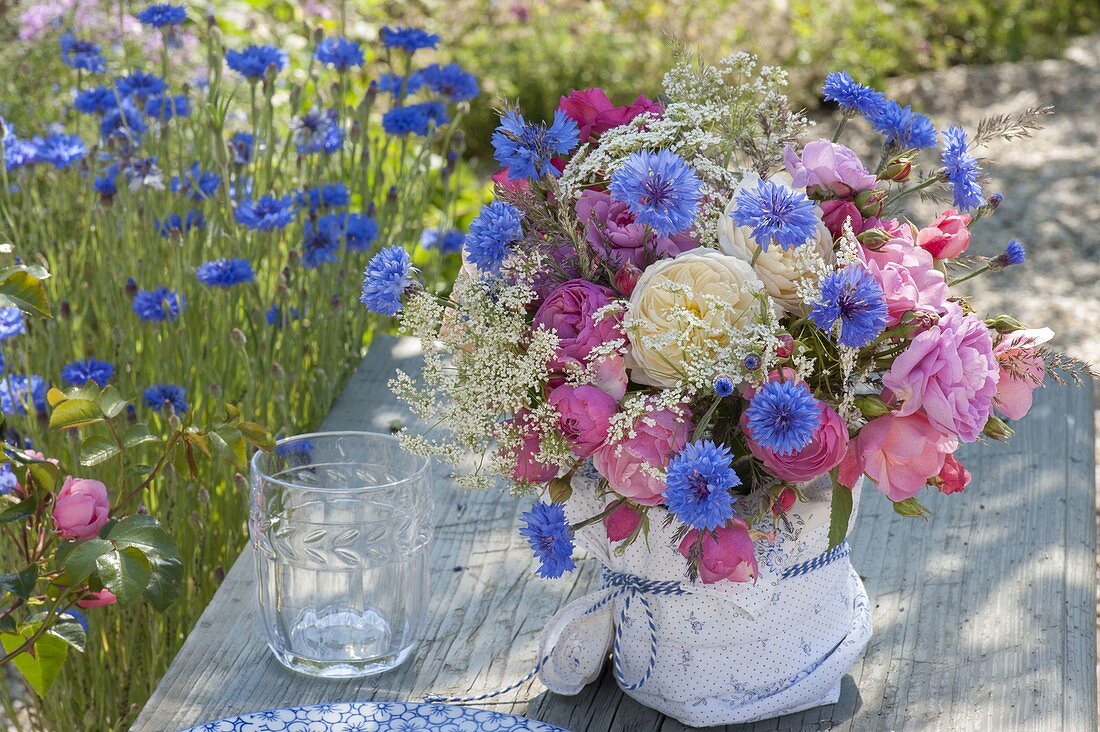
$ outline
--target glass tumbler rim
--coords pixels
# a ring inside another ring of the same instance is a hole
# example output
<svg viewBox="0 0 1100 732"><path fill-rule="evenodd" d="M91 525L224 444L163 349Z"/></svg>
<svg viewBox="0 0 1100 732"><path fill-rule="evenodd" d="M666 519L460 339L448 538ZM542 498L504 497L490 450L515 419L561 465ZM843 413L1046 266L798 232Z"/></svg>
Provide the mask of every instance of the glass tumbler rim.
<svg viewBox="0 0 1100 732"><path fill-rule="evenodd" d="M250 461L250 466L254 480L258 478L266 483L272 483L294 490L309 490L336 493L367 493L375 491L386 490L423 480L429 471L430 457L415 455L403 450L404 454L414 461L419 461L409 475L401 479L375 485L356 487L325 488L284 479L273 475L261 465L261 460L272 454L259 450L254 453ZM305 433L288 436L275 441L276 449L280 446L300 441L328 438L351 437L382 441L392 444L399 443L399 439L391 434L361 430L336 430Z"/></svg>

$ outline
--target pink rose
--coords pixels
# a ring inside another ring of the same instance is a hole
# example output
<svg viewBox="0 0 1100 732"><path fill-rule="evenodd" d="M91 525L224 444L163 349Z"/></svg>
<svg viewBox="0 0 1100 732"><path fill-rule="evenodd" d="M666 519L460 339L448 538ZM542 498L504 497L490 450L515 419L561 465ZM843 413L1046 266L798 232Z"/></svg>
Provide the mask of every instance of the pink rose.
<svg viewBox="0 0 1100 732"><path fill-rule="evenodd" d="M707 584L714 583L724 579L736 582L747 582L756 578L758 570L754 544L748 532L748 527L742 519L736 517L728 525L706 534L702 541L702 556L698 567L700 579ZM699 536L699 530L691 530L685 536L677 549L685 558L689 558L690 551Z"/></svg>
<svg viewBox="0 0 1100 732"><path fill-rule="evenodd" d="M840 466L839 481L852 488L860 474L865 473L890 500L898 502L916 495L943 466L946 454L954 451L958 441L940 434L921 412L909 416L883 415L874 419L864 426L849 446L848 452Z"/></svg>
<svg viewBox="0 0 1100 732"><path fill-rule="evenodd" d="M101 528L108 522L110 506L106 486L97 480L76 478L68 476L55 500L53 512L53 520L60 536L71 539L88 539L96 536Z"/></svg>
<svg viewBox="0 0 1100 732"><path fill-rule="evenodd" d="M589 385L574 386L569 384L564 384L554 389L549 396L549 401L559 413L559 428L577 456L582 458L590 456L600 448L606 440L610 419L618 410L617 401L597 387Z"/></svg>
<svg viewBox="0 0 1100 732"><path fill-rule="evenodd" d="M117 602L117 597L110 590L104 589L97 592L89 592L76 602L77 606L81 608L87 609L111 605Z"/></svg>
<svg viewBox="0 0 1100 732"><path fill-rule="evenodd" d="M644 95L640 96L629 106L615 107L603 89L597 87L584 90L574 90L566 97L560 97L559 109L575 122L580 130L580 142L587 142L593 137L613 128L627 123L643 113L661 114L662 110L660 104L647 99Z"/></svg>
<svg viewBox="0 0 1100 732"><path fill-rule="evenodd" d="M608 515L604 517L603 522L607 536L610 541L622 541L634 533L641 521L641 516L636 508L627 503L623 503Z"/></svg>
<svg viewBox="0 0 1100 732"><path fill-rule="evenodd" d="M956 258L966 251L970 242L970 231L968 227L973 217L966 214L961 214L954 209L947 209L936 218L929 227L920 230L917 235L916 244L927 251L936 259Z"/></svg>
<svg viewBox="0 0 1100 732"><path fill-rule="evenodd" d="M663 237L636 221L626 204L613 200L608 193L589 189L583 192L576 205L577 218L585 227L586 237L601 258L616 267L630 263L642 269L660 258L672 258L681 253L700 246L696 240L684 234L675 234L670 237Z"/></svg>
<svg viewBox="0 0 1100 732"><path fill-rule="evenodd" d="M550 369L561 372L569 360L583 362L594 348L607 342L625 339L621 326L622 312L598 321L593 317L597 311L610 304L617 295L613 290L582 279L573 279L562 284L551 292L535 313L533 324L534 329L541 328L555 332L559 340L556 358L550 363Z"/></svg>
<svg viewBox="0 0 1100 732"><path fill-rule="evenodd" d="M826 473L839 464L846 454L848 442L848 430L846 424L834 410L823 402L819 402L821 417L819 425L810 443L800 451L787 455L781 455L754 442L743 413L741 423L750 451L761 461L771 474L783 480L798 483L809 481Z"/></svg>
<svg viewBox="0 0 1100 732"><path fill-rule="evenodd" d="M969 484L971 480L971 473L951 454L947 454L944 460L944 464L937 477L936 483L943 494L951 494L963 491Z"/></svg>
<svg viewBox="0 0 1100 732"><path fill-rule="evenodd" d="M1053 331L1045 329L1020 330L999 338L994 348L994 353L999 369L999 377L993 405L1005 416L1011 419L1022 419L1030 409L1033 401L1033 390L1043 384L1045 376L1045 363L1041 354L1035 348L1053 338Z"/></svg>
<svg viewBox="0 0 1100 732"><path fill-rule="evenodd" d="M853 232L857 234L863 230L864 224L862 214L853 202L839 199L830 199L819 203L822 213L822 221L834 239L842 237L845 222L850 220Z"/></svg>
<svg viewBox="0 0 1100 732"><path fill-rule="evenodd" d="M945 435L957 435L963 442L972 442L979 436L991 412L998 381L998 367L989 330L979 318L965 314L957 304L947 303L945 314L937 323L915 337L904 352L897 357L882 382L902 404L898 416L907 416L922 410L933 427Z"/></svg>
<svg viewBox="0 0 1100 732"><path fill-rule="evenodd" d="M507 166L491 176L491 180L498 186L508 191L526 191L530 189L527 180L522 178L518 179L512 179L509 171Z"/></svg>
<svg viewBox="0 0 1100 732"><path fill-rule="evenodd" d="M631 261L627 261L616 272L613 278L613 284L623 296L630 297L636 286L642 274L642 270L635 265Z"/></svg>
<svg viewBox="0 0 1100 732"><path fill-rule="evenodd" d="M887 326L892 327L898 324L905 314L913 311L931 315L943 312L947 302L948 290L943 273L935 268L932 256L925 250L914 245L905 238L894 238L875 251L864 246L860 248L860 257L865 266L881 285L886 298L888 314Z"/></svg>
<svg viewBox="0 0 1100 732"><path fill-rule="evenodd" d="M515 462L515 467L513 471L513 479L518 482L535 484L544 483L556 477L559 471L557 465L548 465L540 462L537 458L541 448L541 434L537 427L529 417L530 411L526 409L519 412L503 426L517 429L522 436L522 442L513 458Z"/></svg>
<svg viewBox="0 0 1100 732"><path fill-rule="evenodd" d="M632 436L628 436L619 442L605 445L593 455L593 464L615 492L643 505L656 505L662 503L665 486L662 481L645 472L644 467L648 465L660 469L666 468L671 457L686 446L692 425L684 412L661 409L649 413L635 422Z"/></svg>
<svg viewBox="0 0 1100 732"><path fill-rule="evenodd" d="M850 149L825 139L820 139L806 144L800 157L789 145L784 152L784 161L787 171L791 175L793 188L804 188L822 195L832 194L838 197L849 197L875 186L876 177L868 172L859 157Z"/></svg>

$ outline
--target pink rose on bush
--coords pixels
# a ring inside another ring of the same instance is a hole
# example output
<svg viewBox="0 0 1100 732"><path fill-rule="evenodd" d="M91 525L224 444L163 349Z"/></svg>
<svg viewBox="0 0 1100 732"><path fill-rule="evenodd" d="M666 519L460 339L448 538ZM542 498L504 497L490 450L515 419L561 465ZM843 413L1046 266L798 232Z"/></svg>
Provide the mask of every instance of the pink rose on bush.
<svg viewBox="0 0 1100 732"><path fill-rule="evenodd" d="M637 509L627 503L623 503L608 515L604 517L603 522L607 536L610 541L621 541L629 537L637 528L641 521L641 517Z"/></svg>
<svg viewBox="0 0 1100 732"><path fill-rule="evenodd" d="M736 582L747 582L755 579L758 573L758 568L753 541L748 532L748 527L742 519L736 517L727 525L716 530L713 534L708 532L702 541L702 556L698 567L700 579L707 585L725 579ZM685 558L689 557L690 551L699 536L699 530L690 530L680 543L678 550Z"/></svg>
<svg viewBox="0 0 1100 732"><path fill-rule="evenodd" d="M896 358L889 372L883 377L882 382L902 404L897 414L903 417L921 411L926 415L931 425L945 435L957 435L963 442L972 442L979 436L991 412L998 381L998 367L989 330L983 322L975 316L965 315L957 304L948 303L944 314L937 323L915 337L906 350Z"/></svg>
<svg viewBox="0 0 1100 732"><path fill-rule="evenodd" d="M966 251L970 242L970 231L968 227L972 219L969 215L960 213L954 209L947 209L934 220L931 225L920 230L917 235L916 244L928 252L936 259L956 258Z"/></svg>
<svg viewBox="0 0 1100 732"><path fill-rule="evenodd" d="M111 605L117 602L117 597L110 590L104 589L97 592L90 592L86 594L76 603L78 607L86 609L101 607Z"/></svg>
<svg viewBox="0 0 1100 732"><path fill-rule="evenodd" d="M615 106L602 88L597 87L584 90L574 90L568 96L560 98L559 109L575 122L580 130L580 142L587 142L594 136L613 128L625 124L641 114L647 112L659 115L662 111L661 105L641 95L629 106Z"/></svg>
<svg viewBox="0 0 1100 732"><path fill-rule="evenodd" d="M684 413L661 409L649 413L635 422L633 436L629 436L619 442L606 444L593 455L593 464L615 492L643 505L656 505L663 502L664 482L646 473L643 468L647 465L661 469L667 467L669 459L685 447L692 426Z"/></svg>
<svg viewBox="0 0 1100 732"><path fill-rule="evenodd" d="M71 539L88 539L96 536L101 528L108 522L110 506L106 486L97 480L68 477L65 481L55 500L53 511L53 520L60 536Z"/></svg>
<svg viewBox="0 0 1100 732"><path fill-rule="evenodd" d="M821 139L808 143L804 148L801 156L789 145L784 152L784 164L792 179L792 186L823 194L832 194L838 197L850 197L857 193L874 187L877 178L868 172L859 157L850 149L825 139Z"/></svg>
<svg viewBox="0 0 1100 732"><path fill-rule="evenodd" d="M993 349L999 368L999 377L993 405L1005 416L1011 419L1021 419L1030 410L1033 400L1033 390L1043 384L1045 376L1045 363L1042 356L1035 348L1050 340L1054 334L1049 328L1016 331L1000 338Z"/></svg>
<svg viewBox="0 0 1100 732"><path fill-rule="evenodd" d="M617 401L597 387L589 385L574 386L569 384L564 384L554 389L549 396L549 401L559 413L559 427L562 434L570 444L578 457L589 457L602 446L607 436L610 418L618 411Z"/></svg>
<svg viewBox="0 0 1100 732"><path fill-rule="evenodd" d="M537 427L529 418L530 412L525 409L517 413L513 419L504 425L518 430L522 436L522 442L514 456L515 462L512 478L518 482L531 483L544 483L556 477L558 472L558 466L545 464L536 459L541 448L541 435Z"/></svg>
<svg viewBox="0 0 1100 732"><path fill-rule="evenodd" d="M557 355L550 365L552 370L562 371L569 360L583 362L593 348L607 342L625 338L621 328L622 313L596 322L593 316L596 312L609 304L617 296L613 290L582 279L574 279L561 284L549 294L535 313L533 324L535 328L542 328L556 332L559 340Z"/></svg>
<svg viewBox="0 0 1100 732"><path fill-rule="evenodd" d="M839 464L846 454L848 442L848 430L846 424L832 408L823 402L819 402L821 417L819 425L810 444L800 451L787 455L781 455L754 442L746 420L742 415L741 424L750 450L772 474L781 479L795 483L807 482L826 473Z"/></svg>
<svg viewBox="0 0 1100 732"><path fill-rule="evenodd" d="M865 247L860 248L861 260L882 287L886 298L888 314L887 326L892 327L898 324L905 314L912 311L932 315L943 312L947 303L948 289L943 273L935 269L932 255L904 238L894 238L875 250Z"/></svg>
<svg viewBox="0 0 1100 732"><path fill-rule="evenodd" d="M657 259L674 257L678 254L699 247L698 242L689 236L682 234L675 234L670 237L662 237L636 221L626 204L613 200L607 192L586 190L577 201L576 208L578 219L585 227L586 237L600 257L615 267L620 267L629 263L643 269Z"/></svg>
<svg viewBox="0 0 1100 732"><path fill-rule="evenodd" d="M944 464L937 477L937 483L940 491L945 494L951 494L963 491L969 484L971 480L971 473L952 454L945 455Z"/></svg>
<svg viewBox="0 0 1100 732"><path fill-rule="evenodd" d="M850 443L848 452L840 466L839 481L852 488L860 475L865 473L890 500L898 502L916 495L943 466L946 454L955 451L957 440L947 437L934 428L923 414L918 412L909 416L884 415L874 419L862 428L855 439Z"/></svg>

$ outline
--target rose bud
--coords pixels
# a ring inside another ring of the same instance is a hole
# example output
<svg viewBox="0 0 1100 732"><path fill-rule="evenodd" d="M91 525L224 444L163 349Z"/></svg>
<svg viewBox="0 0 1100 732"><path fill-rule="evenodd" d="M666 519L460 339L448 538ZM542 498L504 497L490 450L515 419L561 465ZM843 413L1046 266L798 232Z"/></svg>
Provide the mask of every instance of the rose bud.
<svg viewBox="0 0 1100 732"><path fill-rule="evenodd" d="M614 274L613 284L620 293L628 297L632 294L642 274L642 270L637 267L633 262L628 261Z"/></svg>

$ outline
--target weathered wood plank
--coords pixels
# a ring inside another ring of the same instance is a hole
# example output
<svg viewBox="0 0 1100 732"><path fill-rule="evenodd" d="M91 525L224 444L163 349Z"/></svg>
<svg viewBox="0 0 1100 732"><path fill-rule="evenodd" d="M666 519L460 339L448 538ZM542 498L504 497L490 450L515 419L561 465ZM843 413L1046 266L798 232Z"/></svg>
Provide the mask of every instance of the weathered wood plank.
<svg viewBox="0 0 1100 732"><path fill-rule="evenodd" d="M875 637L844 683L839 704L731 730L1093 729L1096 721L1092 408L1088 389L1047 388L1011 443L968 448L963 457L974 474L974 484L961 496L922 495L934 514L927 522L901 519L880 496L867 493L853 543L853 562L865 578L874 607ZM379 699L416 699L427 693L477 694L510 684L533 668L541 627L565 601L596 586L598 567L588 560L567 580L551 582L532 577L532 559L515 531L523 504L496 492L462 493L438 471L435 488L437 530L431 551L432 591L428 635L410 664L389 674L361 681L319 681L291 674L270 658L254 617L253 557L248 550L236 564L133 728L142 732L165 732L233 713L302 703ZM607 673L575 697L551 695L535 680L502 697L492 708L542 719L572 730L658 730L676 732L688 729L622 696ZM326 421L324 429L387 429L393 421L407 418L384 387L395 366L416 359L411 343L380 338Z"/></svg>

